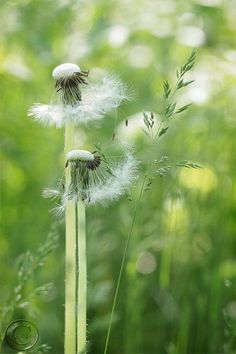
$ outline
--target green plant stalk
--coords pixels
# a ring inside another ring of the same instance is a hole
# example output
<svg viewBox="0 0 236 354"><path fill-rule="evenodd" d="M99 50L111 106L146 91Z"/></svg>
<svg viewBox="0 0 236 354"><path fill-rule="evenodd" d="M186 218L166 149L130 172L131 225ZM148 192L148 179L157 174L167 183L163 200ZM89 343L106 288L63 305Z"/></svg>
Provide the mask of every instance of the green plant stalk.
<svg viewBox="0 0 236 354"><path fill-rule="evenodd" d="M124 269L125 263L127 256L128 249L130 242L131 237L133 232L134 226L136 219L138 207L138 205L140 201L144 191L145 184L149 174L150 167L148 167L143 180L140 191L138 199L135 203L135 206L132 220L130 229L127 238L125 245L124 251L118 276L117 284L116 285L114 297L112 305L111 313L105 342L104 353L102 354L107 354L108 346L113 319L118 294L122 276Z"/></svg>
<svg viewBox="0 0 236 354"><path fill-rule="evenodd" d="M78 281L77 304L77 321L78 319L77 327L78 349L77 354L82 354L86 353L86 319L87 297L87 273L86 250L86 220L85 205L83 201L79 201L77 204L77 246L79 277Z"/></svg>
<svg viewBox="0 0 236 354"><path fill-rule="evenodd" d="M76 320L76 281L77 277L76 260L76 215L75 211L76 207L74 201L70 201L66 204L65 223L66 232L65 249L66 247L65 254L65 279L66 277L65 284L65 339L64 344L65 350L65 354L76 354L77 345ZM68 120L66 124L65 133L65 150L64 148L65 156L74 146L74 133L75 131L74 124ZM65 173L65 188L67 189L70 183L70 170L69 165Z"/></svg>

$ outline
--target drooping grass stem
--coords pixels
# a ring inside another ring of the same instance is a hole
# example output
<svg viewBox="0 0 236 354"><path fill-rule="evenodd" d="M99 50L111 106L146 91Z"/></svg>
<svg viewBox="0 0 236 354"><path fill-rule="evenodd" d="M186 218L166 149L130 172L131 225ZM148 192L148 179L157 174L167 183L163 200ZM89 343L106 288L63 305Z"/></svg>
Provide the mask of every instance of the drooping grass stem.
<svg viewBox="0 0 236 354"><path fill-rule="evenodd" d="M79 275L78 281L77 298L77 331L78 347L77 354L82 354L86 353L86 319L87 297L87 272L86 249L86 222L85 205L83 201L79 201L77 204L77 255Z"/></svg>

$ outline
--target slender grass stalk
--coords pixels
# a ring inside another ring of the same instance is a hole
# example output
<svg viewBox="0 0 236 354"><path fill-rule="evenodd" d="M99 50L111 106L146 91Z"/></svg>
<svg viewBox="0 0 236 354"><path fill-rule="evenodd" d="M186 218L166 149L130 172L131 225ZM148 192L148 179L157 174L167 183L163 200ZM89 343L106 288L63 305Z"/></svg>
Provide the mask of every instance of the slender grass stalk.
<svg viewBox="0 0 236 354"><path fill-rule="evenodd" d="M135 209L130 230L127 238L123 255L119 272L117 283L114 296L111 313L108 327L105 344L104 354L107 354L108 345L110 336L111 329L114 313L115 308L117 300L118 293L122 276L126 258L128 248L134 225L136 218L137 212L137 208L135 208Z"/></svg>
<svg viewBox="0 0 236 354"><path fill-rule="evenodd" d="M76 245L76 224L75 201L69 201L66 206L66 218L65 222L66 226L66 238L65 242L66 250L65 260L66 266L65 299L65 354L76 354L77 345L76 328L76 287L77 279L76 258L77 254ZM65 155L73 148L74 142L74 132L75 128L72 122L68 120L66 124L65 133ZM69 187L70 179L70 168L67 168L65 174L65 188Z"/></svg>
<svg viewBox="0 0 236 354"><path fill-rule="evenodd" d="M79 201L77 204L77 248L79 276L78 282L77 303L77 321L78 319L77 327L78 349L78 354L86 353L86 319L87 297L87 273L86 250L86 222L85 205L83 201Z"/></svg>
<svg viewBox="0 0 236 354"><path fill-rule="evenodd" d="M121 263L116 286L112 307L109 323L105 342L104 354L107 354L108 346L110 335L111 329L114 313L115 308L121 280L124 269L125 263L127 257L127 253L133 231L134 226L136 219L138 209L138 205L143 194L145 185L149 174L149 168L148 168L146 173L145 174L141 187L138 199L135 203L135 207L133 216L129 232L127 238L125 246Z"/></svg>

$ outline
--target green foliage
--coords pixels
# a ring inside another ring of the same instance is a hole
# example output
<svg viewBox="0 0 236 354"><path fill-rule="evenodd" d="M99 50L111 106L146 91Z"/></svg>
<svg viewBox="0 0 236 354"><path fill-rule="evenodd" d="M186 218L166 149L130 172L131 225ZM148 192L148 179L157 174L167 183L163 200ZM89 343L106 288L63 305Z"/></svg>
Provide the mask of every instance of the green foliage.
<svg viewBox="0 0 236 354"><path fill-rule="evenodd" d="M193 169L202 168L200 167L202 166L197 163L192 162L187 160L182 160L184 161L180 161L176 163L177 166L189 168L195 168Z"/></svg>
<svg viewBox="0 0 236 354"><path fill-rule="evenodd" d="M161 128L160 132L158 133L158 137L160 137L166 133L169 128L170 127L164 127L166 128Z"/></svg>
<svg viewBox="0 0 236 354"><path fill-rule="evenodd" d="M191 54L184 65L182 67L181 65L180 71L177 71L177 78L178 80L177 85L177 89L187 86L189 84L195 80L192 80L184 83L183 78L186 73L192 69L195 63L196 55L196 51L194 48Z"/></svg>
<svg viewBox="0 0 236 354"><path fill-rule="evenodd" d="M31 350L27 352L30 354L32 353L33 354L33 353L36 354L40 354L49 353L51 349L51 347L46 344L42 344L42 345L37 346Z"/></svg>
<svg viewBox="0 0 236 354"><path fill-rule="evenodd" d="M164 99L165 99L167 100L171 92L171 89L168 81L164 81L163 87L164 91Z"/></svg>
<svg viewBox="0 0 236 354"><path fill-rule="evenodd" d="M152 166L148 171L147 181L146 182L144 191L146 192L146 191L150 190L150 188L154 181L156 176L162 177L166 177L170 172L171 168L173 170L176 166L181 167L197 169L203 167L196 163L187 160L183 160L178 162L172 162L168 161L168 156L163 156L158 160L154 160L154 165L150 165Z"/></svg>
<svg viewBox="0 0 236 354"><path fill-rule="evenodd" d="M143 121L147 129L143 129L144 134L148 137L153 144L157 144L159 138L168 132L169 126L163 127L162 123L168 121L166 120L174 115L185 111L191 104L184 105L176 110L175 111L177 103L172 101L177 91L181 88L187 86L195 80L184 82L184 76L187 72L193 68L195 62L196 54L195 50L193 50L190 56L187 60L185 64L181 67L179 73L177 70L177 81L175 89L172 90L168 81L164 81L163 85L164 93L164 111L163 116L155 133L153 130L155 122L155 117L153 113L148 114L144 112L143 115ZM146 175L147 177L144 192L149 191L151 187L156 176L163 177L167 175L172 167L175 165L179 167L194 168L194 169L202 167L200 165L187 160L183 160L178 162L174 164L163 165L163 162L167 162L168 158L167 156L162 156L159 161L155 159L149 166ZM153 168L153 164L156 165L162 165L154 170ZM172 95L170 97L171 91Z"/></svg>
<svg viewBox="0 0 236 354"><path fill-rule="evenodd" d="M142 129L144 133L152 143L152 144L156 144L159 138L166 133L169 128L169 119L173 118L177 114L181 113L187 110L191 105L191 103L183 106L177 107L176 94L178 90L189 85L196 80L183 81L185 76L193 67L195 63L196 55L196 51L194 49L184 65L180 69L177 73L177 81L174 88L171 88L170 83L166 80L164 81L163 86L163 91L164 104L163 102L164 109L160 115L160 121L155 123L156 120L153 111L149 114L143 112L143 121L147 129ZM163 124L168 125L168 126L163 127ZM156 131L153 130L156 129Z"/></svg>
<svg viewBox="0 0 236 354"><path fill-rule="evenodd" d="M0 307L0 347L4 338L6 328L11 321L14 314L17 308L25 308L31 304L31 300L36 296L47 295L52 287L52 283L47 283L35 288L29 293L25 295L25 288L27 284L31 277L33 277L36 270L44 265L48 257L58 246L59 235L53 231L48 236L44 244L43 244L34 252L28 251L18 257L17 262L17 277L16 284L14 288L10 299L7 299L6 303ZM42 344L42 350L46 350L47 346Z"/></svg>

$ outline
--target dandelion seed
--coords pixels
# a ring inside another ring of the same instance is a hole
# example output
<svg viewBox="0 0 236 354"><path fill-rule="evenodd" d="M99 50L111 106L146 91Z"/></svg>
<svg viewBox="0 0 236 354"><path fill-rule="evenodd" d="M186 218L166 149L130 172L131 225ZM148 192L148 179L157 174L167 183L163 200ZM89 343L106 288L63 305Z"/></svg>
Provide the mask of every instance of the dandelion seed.
<svg viewBox="0 0 236 354"><path fill-rule="evenodd" d="M61 194L60 191L59 191L55 189L51 189L47 188L48 189L44 189L42 193L42 196L45 198L55 199L60 198Z"/></svg>
<svg viewBox="0 0 236 354"><path fill-rule="evenodd" d="M64 126L67 120L72 120L75 125L84 124L93 121L102 119L106 114L108 112L118 107L122 101L129 99L131 95L126 87L118 78L113 75L106 75L101 81L96 84L88 84L87 79L89 72L87 71L82 71L78 65L67 63L58 66L53 71L52 75L56 82L55 86L56 90L56 99L54 98L50 104L44 104L36 103L28 110L28 115L44 125L49 126L55 125L58 129Z"/></svg>

